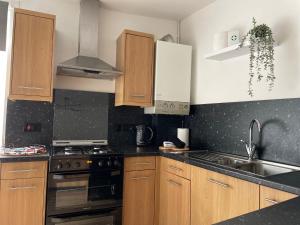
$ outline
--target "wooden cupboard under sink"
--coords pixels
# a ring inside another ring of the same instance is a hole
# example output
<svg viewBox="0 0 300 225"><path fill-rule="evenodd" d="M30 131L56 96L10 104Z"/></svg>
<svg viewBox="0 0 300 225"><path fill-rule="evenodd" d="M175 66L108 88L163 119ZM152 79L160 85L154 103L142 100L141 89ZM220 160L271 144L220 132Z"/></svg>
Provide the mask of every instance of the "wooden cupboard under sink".
<svg viewBox="0 0 300 225"><path fill-rule="evenodd" d="M267 187L226 175L191 165L175 160L163 157L130 157L125 159L124 200L124 212L123 225L210 225L236 217L254 211L297 197L296 195Z"/></svg>

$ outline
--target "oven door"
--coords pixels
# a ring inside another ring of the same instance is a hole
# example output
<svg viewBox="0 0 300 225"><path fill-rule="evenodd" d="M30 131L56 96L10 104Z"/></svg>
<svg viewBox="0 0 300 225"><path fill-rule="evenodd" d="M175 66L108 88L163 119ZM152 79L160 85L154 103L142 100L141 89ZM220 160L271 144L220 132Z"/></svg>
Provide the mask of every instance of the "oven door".
<svg viewBox="0 0 300 225"><path fill-rule="evenodd" d="M55 173L49 174L48 182L47 205L47 215L54 215L96 209L122 206L122 178L121 171L103 171L96 173L83 172L79 173Z"/></svg>
<svg viewBox="0 0 300 225"><path fill-rule="evenodd" d="M96 212L92 213L84 214L60 215L62 216L51 216L47 218L47 225L121 225L121 219L122 217L121 212L121 208L116 208L114 209L110 209Z"/></svg>

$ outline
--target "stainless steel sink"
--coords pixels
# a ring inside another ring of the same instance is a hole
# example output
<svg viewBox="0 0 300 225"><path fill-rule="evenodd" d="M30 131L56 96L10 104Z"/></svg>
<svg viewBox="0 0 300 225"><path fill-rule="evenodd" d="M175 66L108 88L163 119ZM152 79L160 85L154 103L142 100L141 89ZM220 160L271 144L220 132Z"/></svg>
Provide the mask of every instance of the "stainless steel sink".
<svg viewBox="0 0 300 225"><path fill-rule="evenodd" d="M228 154L219 153L215 153L206 151L207 152L201 152L193 153L189 154L189 157L195 160L202 160L207 161L218 164L223 166L232 168L256 175L265 177L280 174L287 173L300 170L300 167L291 166L283 164L270 162L261 160L257 160L249 161L245 158Z"/></svg>

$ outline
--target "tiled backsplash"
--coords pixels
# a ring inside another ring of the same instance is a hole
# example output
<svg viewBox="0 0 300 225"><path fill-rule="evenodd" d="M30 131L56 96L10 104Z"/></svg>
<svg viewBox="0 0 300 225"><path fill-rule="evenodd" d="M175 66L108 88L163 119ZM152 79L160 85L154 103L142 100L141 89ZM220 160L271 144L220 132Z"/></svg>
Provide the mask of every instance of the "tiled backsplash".
<svg viewBox="0 0 300 225"><path fill-rule="evenodd" d="M262 124L262 133L258 144L259 154L262 159L300 165L300 99L293 99L247 102L200 105L191 106L191 113L190 117L154 115L145 115L142 108L134 107L114 107L114 94L98 93L64 91L58 90L63 96L73 95L87 100L86 105L79 107L76 101L57 101L53 104L40 102L20 101L8 101L6 129L6 145L23 146L33 144L42 144L51 145L54 127L54 138L64 138L63 133L73 133L74 138L78 138L75 131L82 128L92 132L88 137L96 138L108 135L109 143L113 145L135 145L135 125L144 124L152 126L156 133L154 144L158 145L171 136L176 136L176 128L182 126L182 121L185 121L185 125L190 128L190 138L191 146L198 148L222 151L246 156L246 150L240 139L248 141L250 120L257 118ZM34 123L41 123L41 132L24 132L23 128L27 122ZM57 112L61 117L54 117L54 126L53 125L53 107L56 103L59 108ZM68 119L72 117L73 121L78 115L77 124L72 124ZM258 141L256 126L254 132L255 141ZM98 129L103 129L99 134ZM83 126L89 126L90 130ZM89 136L95 134L96 136Z"/></svg>
<svg viewBox="0 0 300 225"><path fill-rule="evenodd" d="M287 99L283 100L275 100L248 102L196 105L192 106L191 115L187 120L187 125L191 129L190 133L191 145L204 148L242 155L246 155L246 150L244 145L240 140L248 141L249 131L249 124L252 119L256 118L262 123L262 132L258 142L259 154L262 159L292 164L300 165L300 99ZM256 127L254 127L254 139L258 140Z"/></svg>

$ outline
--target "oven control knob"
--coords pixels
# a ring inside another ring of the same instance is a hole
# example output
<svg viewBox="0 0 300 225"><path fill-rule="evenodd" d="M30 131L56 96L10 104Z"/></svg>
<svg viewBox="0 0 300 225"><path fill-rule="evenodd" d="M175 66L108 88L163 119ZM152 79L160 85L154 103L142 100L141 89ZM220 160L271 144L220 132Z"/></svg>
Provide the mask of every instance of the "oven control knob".
<svg viewBox="0 0 300 225"><path fill-rule="evenodd" d="M56 169L59 170L63 168L63 164L60 162L56 165Z"/></svg>
<svg viewBox="0 0 300 225"><path fill-rule="evenodd" d="M116 158L114 161L114 166L117 167L119 166L119 162Z"/></svg>
<svg viewBox="0 0 300 225"><path fill-rule="evenodd" d="M107 166L110 167L111 167L112 163L111 160L108 160L107 162Z"/></svg>
<svg viewBox="0 0 300 225"><path fill-rule="evenodd" d="M66 162L65 166L66 168L70 168L71 166L70 162Z"/></svg>
<svg viewBox="0 0 300 225"><path fill-rule="evenodd" d="M103 167L103 160L100 160L98 163L99 168L100 167Z"/></svg>

